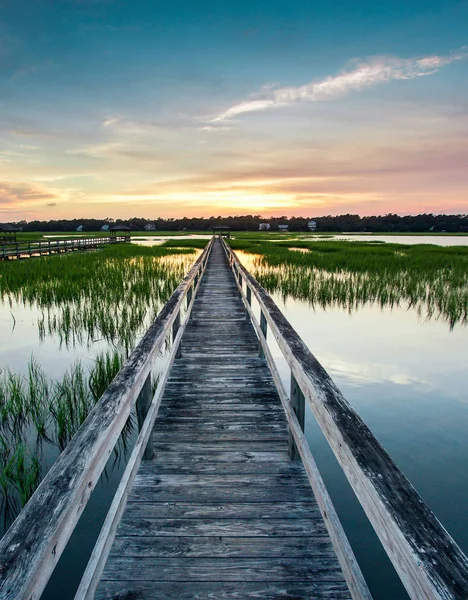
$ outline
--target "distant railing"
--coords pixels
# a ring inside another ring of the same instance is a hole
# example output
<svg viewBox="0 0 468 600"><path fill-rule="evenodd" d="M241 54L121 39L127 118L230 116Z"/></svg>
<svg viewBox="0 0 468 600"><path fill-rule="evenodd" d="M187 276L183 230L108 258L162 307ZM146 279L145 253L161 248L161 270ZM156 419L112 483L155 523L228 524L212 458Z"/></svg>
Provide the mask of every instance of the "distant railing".
<svg viewBox="0 0 468 600"><path fill-rule="evenodd" d="M78 250L84 250L117 243L127 243L131 241L130 235L120 235L118 236L92 237L34 241L30 241L6 243L0 245L0 260L20 259L35 256L40 256L63 253Z"/></svg>
<svg viewBox="0 0 468 600"><path fill-rule="evenodd" d="M151 433L173 361L180 355L180 341L191 312L213 243L212 239L169 300L69 444L56 461L36 491L0 542L0 599L35 600L40 597L77 523L136 402L140 432L77 594L76 598L92 598L109 550L130 489L142 457L152 457ZM169 359L153 397L151 381L151 370L168 335L172 335L173 342ZM181 309L186 299L187 309L182 323Z"/></svg>
<svg viewBox="0 0 468 600"><path fill-rule="evenodd" d="M235 276L243 300L259 338L260 355L265 357L271 369L290 427L290 458L301 457L353 598L366 598L370 596L312 456L303 432L306 399L331 448L397 572L410 597L415 600L466 600L468 596L468 559L415 490L343 395L268 294L244 267L232 249L222 240L223 246ZM291 391L289 396L285 390L267 343L267 331L269 327L291 371ZM260 320L257 319L252 308L252 293L260 306Z"/></svg>

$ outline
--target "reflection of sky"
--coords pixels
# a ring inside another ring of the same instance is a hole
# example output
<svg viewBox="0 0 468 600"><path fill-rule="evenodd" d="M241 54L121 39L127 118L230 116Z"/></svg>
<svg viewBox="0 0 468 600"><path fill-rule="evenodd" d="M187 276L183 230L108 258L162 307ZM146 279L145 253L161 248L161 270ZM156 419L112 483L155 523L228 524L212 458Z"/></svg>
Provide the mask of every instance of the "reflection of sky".
<svg viewBox="0 0 468 600"><path fill-rule="evenodd" d="M257 213L314 215L353 212L368 214L395 212L465 212L467 176L467 3L456 0L409 0L405 3L338 0L331 4L308 0L215 2L211 0L176 0L165 2L120 0L4 1L0 26L0 82L2 90L0 125L0 221L27 218L96 217L205 215Z"/></svg>
<svg viewBox="0 0 468 600"><path fill-rule="evenodd" d="M367 305L349 313L342 308L314 309L305 302L288 298L285 302L276 294L273 299L352 405L464 551L468 552L468 515L465 508L468 496L468 483L466 476L468 465L468 392L466 386L466 358L468 354L468 328L458 325L451 331L444 321L424 321L412 310L382 308L376 305ZM407 598L333 456L308 406L306 406L306 436L374 597L380 600ZM289 390L290 375L288 367L270 332L268 339L286 389ZM248 267L248 255L238 252L239 257ZM253 308L258 317L259 307L254 299Z"/></svg>

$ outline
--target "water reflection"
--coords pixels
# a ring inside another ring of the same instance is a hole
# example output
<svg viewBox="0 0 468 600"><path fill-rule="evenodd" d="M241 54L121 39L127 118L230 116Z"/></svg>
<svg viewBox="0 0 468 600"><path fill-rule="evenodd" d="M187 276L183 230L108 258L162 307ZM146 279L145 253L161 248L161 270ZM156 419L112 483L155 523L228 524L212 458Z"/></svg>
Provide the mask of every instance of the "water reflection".
<svg viewBox="0 0 468 600"><path fill-rule="evenodd" d="M335 265L321 268L314 265L279 262L279 257L267 255L255 254L239 251L238 257L259 282L271 293L278 293L286 303L291 298L305 300L314 307L328 308L346 308L350 313L363 306L377 306L416 311L422 319L442 319L447 321L452 329L459 322L465 324L468 320L468 279L464 263L455 267L446 266L438 270L430 269L425 270L422 265L409 268L377 268L376 257L371 261L367 270L365 253L361 257L362 267L358 269L339 268ZM317 261L316 256L312 260Z"/></svg>

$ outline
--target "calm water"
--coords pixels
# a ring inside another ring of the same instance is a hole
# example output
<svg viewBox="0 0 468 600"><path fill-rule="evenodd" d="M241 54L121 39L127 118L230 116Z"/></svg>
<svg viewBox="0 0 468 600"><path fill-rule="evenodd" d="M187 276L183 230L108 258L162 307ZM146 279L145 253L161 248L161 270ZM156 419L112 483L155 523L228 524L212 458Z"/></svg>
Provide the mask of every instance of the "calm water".
<svg viewBox="0 0 468 600"><path fill-rule="evenodd" d="M400 235L396 236L382 235L334 235L333 239L337 240L358 241L378 241L391 243L412 244L432 244L442 246L464 246L468 245L468 236L450 236L430 235L420 236Z"/></svg>
<svg viewBox="0 0 468 600"><path fill-rule="evenodd" d="M351 313L343 309L314 309L306 303L289 298L285 301L276 294L275 301L291 323L340 388L346 397L464 551L468 553L468 482L466 475L468 468L468 395L466 384L468 345L468 328L456 325L452 332L444 321L423 321L414 310L384 309L374 305L366 306ZM306 436L366 579L376 600L396 600L407 596L309 409L306 415ZM287 389L289 389L289 370L276 344L270 340L271 347ZM248 255L238 252L247 268L250 263Z"/></svg>

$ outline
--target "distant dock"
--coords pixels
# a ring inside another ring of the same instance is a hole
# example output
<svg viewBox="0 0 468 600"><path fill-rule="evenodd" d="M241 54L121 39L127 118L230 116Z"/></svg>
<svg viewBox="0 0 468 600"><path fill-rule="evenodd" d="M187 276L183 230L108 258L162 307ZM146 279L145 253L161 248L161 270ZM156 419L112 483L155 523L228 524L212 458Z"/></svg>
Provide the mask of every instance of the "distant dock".
<svg viewBox="0 0 468 600"><path fill-rule="evenodd" d="M52 240L30 241L5 243L0 245L0 260L17 260L35 257L48 256L54 254L59 254L83 250L87 250L113 244L124 243L128 243L132 240L129 234L115 236L73 238Z"/></svg>

